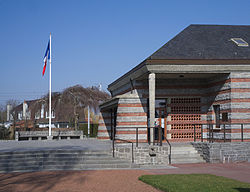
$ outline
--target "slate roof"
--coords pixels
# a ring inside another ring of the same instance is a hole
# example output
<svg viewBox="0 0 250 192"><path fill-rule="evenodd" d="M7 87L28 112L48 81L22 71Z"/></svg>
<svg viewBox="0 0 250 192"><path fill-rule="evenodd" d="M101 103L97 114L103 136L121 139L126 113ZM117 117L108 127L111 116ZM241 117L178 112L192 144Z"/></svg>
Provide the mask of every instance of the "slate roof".
<svg viewBox="0 0 250 192"><path fill-rule="evenodd" d="M190 25L163 46L149 57L148 59L250 59L250 25L248 26L226 25ZM234 42L230 40L232 38L241 38L246 41L249 45L248 47L241 47L237 46Z"/></svg>
<svg viewBox="0 0 250 192"><path fill-rule="evenodd" d="M18 105L13 109L16 111L23 111L23 103L22 103ZM39 100L37 99L35 100L31 100L25 101L28 105L28 107L32 104L36 102L37 101Z"/></svg>

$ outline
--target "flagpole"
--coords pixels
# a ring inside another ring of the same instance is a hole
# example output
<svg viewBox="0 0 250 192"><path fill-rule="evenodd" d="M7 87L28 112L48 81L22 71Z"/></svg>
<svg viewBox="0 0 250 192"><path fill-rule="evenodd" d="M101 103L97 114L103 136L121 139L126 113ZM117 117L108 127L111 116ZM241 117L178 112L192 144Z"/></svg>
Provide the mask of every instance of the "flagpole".
<svg viewBox="0 0 250 192"><path fill-rule="evenodd" d="M88 138L90 135L90 115L89 104L88 107Z"/></svg>
<svg viewBox="0 0 250 192"><path fill-rule="evenodd" d="M49 52L50 56L50 68L49 83L49 136L51 136L51 57L52 59L51 50L51 32L50 35L50 49L49 47L50 50L50 54Z"/></svg>

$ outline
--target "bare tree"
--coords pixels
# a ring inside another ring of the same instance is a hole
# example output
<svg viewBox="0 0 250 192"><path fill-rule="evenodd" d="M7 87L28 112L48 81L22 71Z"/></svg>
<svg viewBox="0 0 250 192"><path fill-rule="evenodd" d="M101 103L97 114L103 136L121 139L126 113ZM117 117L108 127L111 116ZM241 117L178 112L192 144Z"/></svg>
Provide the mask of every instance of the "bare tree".
<svg viewBox="0 0 250 192"><path fill-rule="evenodd" d="M6 109L4 105L2 103L0 106L0 123L4 123L6 120Z"/></svg>
<svg viewBox="0 0 250 192"><path fill-rule="evenodd" d="M78 85L67 88L61 92L56 92L52 93L52 111L55 111L55 121L63 121L74 122L74 126L77 131L79 122L87 119L85 114L84 109L89 106L96 113L99 109L99 103L110 98L110 95L107 93L99 90L97 87L85 88L79 85ZM48 111L48 94L40 99L33 102L32 106L29 107L32 113L31 116L34 117L37 111L41 110L41 105L44 105L46 111Z"/></svg>

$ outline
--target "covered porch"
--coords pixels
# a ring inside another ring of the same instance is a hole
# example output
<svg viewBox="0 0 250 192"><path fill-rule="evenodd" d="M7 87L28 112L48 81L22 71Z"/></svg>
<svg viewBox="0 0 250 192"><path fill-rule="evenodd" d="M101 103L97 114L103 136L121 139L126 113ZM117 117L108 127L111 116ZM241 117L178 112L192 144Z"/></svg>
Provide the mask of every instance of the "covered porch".
<svg viewBox="0 0 250 192"><path fill-rule="evenodd" d="M180 142L200 141L217 140L222 140L231 141L233 138L231 132L231 118L234 114L231 114L231 73L146 73L135 79L131 79L125 90L119 90L123 94L118 94L109 101L101 105L101 114L98 136L107 139L112 139L114 135L117 140L123 140L133 142L143 142L152 143L161 141ZM241 139L241 124L234 124L234 128L238 130L236 141ZM245 125L246 129L249 126Z"/></svg>

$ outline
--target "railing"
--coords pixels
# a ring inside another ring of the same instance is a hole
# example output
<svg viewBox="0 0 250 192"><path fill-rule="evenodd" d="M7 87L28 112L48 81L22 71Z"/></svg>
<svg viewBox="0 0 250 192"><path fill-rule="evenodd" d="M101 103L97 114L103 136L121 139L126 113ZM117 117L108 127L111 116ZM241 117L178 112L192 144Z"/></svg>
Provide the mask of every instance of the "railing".
<svg viewBox="0 0 250 192"><path fill-rule="evenodd" d="M157 145L162 146L162 136L164 140L165 138L169 147L169 162L171 165L171 146L170 142L166 139L162 133L162 128L160 127L121 127L120 130L125 129L135 129L136 133L135 143L137 148L139 146L139 129L146 129L148 133L149 131L150 133L150 129L153 128L153 132L154 138L155 138L155 133L157 129L158 131L158 139L155 139L154 139L152 144L155 145L157 140ZM131 141L124 139L116 138L115 132L116 128L114 127L112 127L112 149L113 157L115 157L115 141L120 141L124 143L131 143L131 153L132 163L134 163L134 156L133 151L134 143ZM146 143L150 144L150 138L148 138L147 142L140 142L141 143Z"/></svg>
<svg viewBox="0 0 250 192"><path fill-rule="evenodd" d="M125 143L131 143L131 158L133 164L134 162L134 151L133 153L134 144L133 142L128 140L117 138L115 136L115 132L116 128L114 127L112 127L112 149L113 157L115 157L115 142L116 140L121 141ZM138 128L137 126L136 131L136 147L138 147L139 139ZM123 127L123 129L133 129L131 128L135 129L134 127ZM145 127L141 127L139 128L144 128L145 130Z"/></svg>
<svg viewBox="0 0 250 192"><path fill-rule="evenodd" d="M172 153L170 141L169 143L168 139L166 139L167 142L169 146L169 164L171 164L171 153Z"/></svg>
<svg viewBox="0 0 250 192"><path fill-rule="evenodd" d="M243 142L250 139L249 134L250 136L250 132L246 131L246 130L250 129L250 123L240 124L232 124L228 123L226 124L220 124L220 128L216 128L216 124L192 124L194 128L193 131L193 140L195 143L198 139L199 140L203 143L205 139L207 142L224 141L239 140ZM153 143L151 144L155 145L157 141L157 145L162 146L162 139L164 139L168 145L169 147L169 162L171 165L171 145L169 141L164 135L162 132L162 128L160 127L122 127L118 129L120 130L125 129L134 129L135 131L135 139L136 147L138 147L139 143L139 134L140 136L139 130L142 129L147 130L147 133L150 132L149 128L153 128L154 132L153 134L154 136ZM130 140L131 141L124 139L116 138L115 131L116 127L112 127L112 137L113 143L112 141L113 149L113 158L115 155L115 143L116 141L120 141L126 143L131 143L131 152L132 162L134 162L134 156L133 152L134 142ZM240 134L238 133L240 136L239 138L233 137L231 135L231 130L237 130L235 126L240 130ZM140 141L140 143L146 143L150 144L150 138L148 138L146 142L144 141L145 142ZM229 136L228 138L226 133L230 133L230 138ZM197 137L198 134L202 135L200 136L202 137ZM158 138L154 137L158 134ZM199 129L196 127L199 125ZM249 125L248 127L245 125ZM217 136L220 135L220 137ZM156 132L157 129L157 134Z"/></svg>
<svg viewBox="0 0 250 192"><path fill-rule="evenodd" d="M217 126L214 124L193 124L194 128L194 141L195 143L197 139L200 139L201 142L203 142L206 138L209 143L213 143L216 140L220 141L221 140L224 142L234 140L239 140L242 142L244 142L244 140L250 140L250 136L246 137L246 135L250 135L250 133L245 133L246 130L250 130L250 123L240 124L233 124L226 123L228 124L220 124L220 127L218 128L214 127ZM235 134L227 131L236 130L235 127L232 129L232 126L238 126L238 131L239 129L240 131L240 137L236 138L231 136L230 138L226 137L226 133ZM207 132L207 136L208 137L204 138L204 125L206 125ZM199 126L201 125L201 130L202 131L198 132L196 127L199 125ZM223 133L223 137L215 137L215 134L219 134L222 135ZM197 133L201 133L201 138L196 137ZM246 125L249 125L249 128L246 128ZM230 128L226 128L227 125Z"/></svg>

